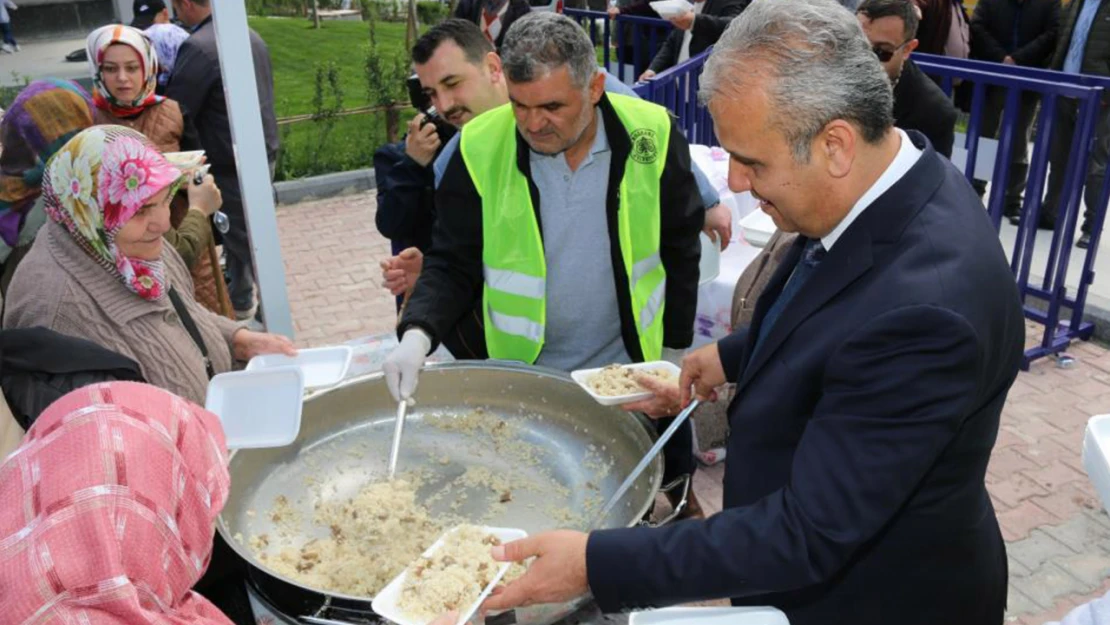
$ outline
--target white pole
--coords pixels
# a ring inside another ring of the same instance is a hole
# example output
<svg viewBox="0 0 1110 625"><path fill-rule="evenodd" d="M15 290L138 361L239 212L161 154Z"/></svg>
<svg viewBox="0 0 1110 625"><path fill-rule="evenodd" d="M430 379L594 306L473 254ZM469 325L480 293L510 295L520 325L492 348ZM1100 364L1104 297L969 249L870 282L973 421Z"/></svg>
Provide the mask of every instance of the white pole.
<svg viewBox="0 0 1110 625"><path fill-rule="evenodd" d="M233 144L235 148L237 167L255 272L267 330L293 338L294 333L286 288L284 265L282 260L272 185L261 119L256 79L251 49L245 3L225 0L211 2Z"/></svg>

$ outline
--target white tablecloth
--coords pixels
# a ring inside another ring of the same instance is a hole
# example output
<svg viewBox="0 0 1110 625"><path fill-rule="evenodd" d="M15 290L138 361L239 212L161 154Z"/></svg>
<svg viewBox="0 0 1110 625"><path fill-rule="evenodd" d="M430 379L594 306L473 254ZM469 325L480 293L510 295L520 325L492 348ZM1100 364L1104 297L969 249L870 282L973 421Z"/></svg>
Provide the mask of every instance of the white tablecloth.
<svg viewBox="0 0 1110 625"><path fill-rule="evenodd" d="M722 338L731 332L730 321L732 297L739 276L758 254L760 250L746 242L741 235L739 221L757 208L757 203L750 193L733 194L728 188L728 154L721 149L693 144L690 148L693 161L700 167L718 191L722 202L732 209L733 219L732 238L727 249L722 252L719 274L711 281L699 287L693 347L699 347Z"/></svg>

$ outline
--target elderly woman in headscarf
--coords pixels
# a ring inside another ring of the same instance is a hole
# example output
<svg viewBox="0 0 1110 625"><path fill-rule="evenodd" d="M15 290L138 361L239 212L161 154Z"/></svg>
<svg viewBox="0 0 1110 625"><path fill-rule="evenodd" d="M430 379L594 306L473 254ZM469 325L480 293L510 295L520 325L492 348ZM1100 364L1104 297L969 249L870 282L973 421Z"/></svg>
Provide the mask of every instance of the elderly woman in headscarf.
<svg viewBox="0 0 1110 625"><path fill-rule="evenodd" d="M170 200L186 179L143 135L121 126L93 126L72 139L48 162L43 183L44 207L49 218L13 278L5 304L3 325L13 328L43 326L69 336L83 338L138 362L145 380L203 405L210 377L232 369L234 360L244 361L263 353L296 354L286 337L251 331L202 307L189 296L193 285L182 258L162 239L169 226Z"/></svg>
<svg viewBox="0 0 1110 625"><path fill-rule="evenodd" d="M0 122L0 142L5 146L0 155L0 280L0 294L4 293L20 260L27 252L38 230L46 220L41 201L41 183L46 162L67 141L79 132L94 124L94 108L90 96L75 83L53 79L33 81L20 92Z"/></svg>
<svg viewBox="0 0 1110 625"><path fill-rule="evenodd" d="M193 132L186 130L185 121L177 102L155 94L161 64L151 40L140 30L125 25L108 25L92 32L87 39L88 60L94 86L93 99L96 109L96 123L126 126L142 133L163 153L199 148ZM173 228L166 236L190 268L196 288L195 298L211 310L231 318L233 313L226 286L218 269L219 263L209 218L219 207L219 202L199 201L190 196L188 203L179 198L172 206L171 223Z"/></svg>
<svg viewBox="0 0 1110 625"><path fill-rule="evenodd" d="M218 416L163 390L137 383L115 382L86 387L69 394L54 403L30 430L20 446L0 466L0 500L9 504L0 507L0 589L5 623L116 625L231 625L231 621L203 596L191 590L208 567L213 553L214 524L228 499L230 482L225 439ZM454 624L454 615L445 615L431 625Z"/></svg>

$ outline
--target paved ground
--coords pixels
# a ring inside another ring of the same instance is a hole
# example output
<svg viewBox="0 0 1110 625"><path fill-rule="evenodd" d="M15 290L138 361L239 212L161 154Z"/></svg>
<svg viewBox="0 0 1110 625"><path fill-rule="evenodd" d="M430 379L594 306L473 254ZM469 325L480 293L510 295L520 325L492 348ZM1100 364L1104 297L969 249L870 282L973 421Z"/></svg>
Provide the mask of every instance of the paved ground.
<svg viewBox="0 0 1110 625"><path fill-rule="evenodd" d="M1070 351L1078 359L1073 369L1059 369L1050 361L1038 362L1031 371L1020 375L1011 392L1002 417L1002 428L986 478L1007 543L1010 560L1010 622L1034 625L1057 619L1077 604L1110 591L1110 521L1087 478L1080 457L1083 429L1090 415L1110 412L1110 350L1091 344L1079 344ZM378 261L388 254L388 243L378 235L373 223L375 197L370 193L279 208L279 223L290 287L290 302L301 346L333 343L370 334L390 331L395 321L393 300L379 286ZM722 466L699 472L696 488L706 508L719 511Z"/></svg>

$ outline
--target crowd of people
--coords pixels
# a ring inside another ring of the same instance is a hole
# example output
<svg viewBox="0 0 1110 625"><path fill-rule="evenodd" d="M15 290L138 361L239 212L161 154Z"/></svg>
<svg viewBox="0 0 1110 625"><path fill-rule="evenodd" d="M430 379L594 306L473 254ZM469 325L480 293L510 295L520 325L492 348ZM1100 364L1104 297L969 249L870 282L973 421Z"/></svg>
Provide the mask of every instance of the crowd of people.
<svg viewBox="0 0 1110 625"><path fill-rule="evenodd" d="M383 364L385 384L398 401L413 398L427 355L441 343L459 359L503 359L565 371L619 363L667 360L682 364L680 384L643 378L654 397L622 408L648 415L662 431L693 398L708 400L733 383L723 511L707 519L693 493L674 493L683 521L663 528L546 533L493 549L499 561L532 561L526 574L494 593L483 608L497 610L591 595L606 612L711 599L779 607L795 623L1000 625L1008 601L1006 551L984 479L1004 402L1021 364L1025 320L1012 274L982 204L985 183L972 185L950 164L958 106L910 58L918 50L1071 72L1110 74L1110 0L981 0L970 17L956 0L700 0L684 15L640 79L647 80L713 46L700 87L729 160L728 188L754 196L779 230L738 283L732 335L692 352L702 232L726 246L733 215L695 163L677 120L598 67L595 45L574 20L511 0L461 1L453 18L426 30L411 50L414 79L430 105L410 121L406 138L376 151L377 227L393 242L393 256L382 261L384 283L398 299L398 345ZM251 624L242 571L212 530L229 492L228 453L218 418L202 409L210 379L264 353L296 354L290 339L260 331L251 255L209 0L173 0L174 24L163 0L136 0L134 23L101 27L87 37L92 94L70 81L42 79L26 86L0 121L0 264L0 500L26 503L0 507L0 594L12 622ZM253 30L250 37L271 174L278 147L269 50ZM666 483L688 482L696 466L688 421L664 448ZM1012 151L1006 213L1019 218L1028 157L1020 140ZM1089 200L1098 195L1110 145L1103 117L1087 181ZM983 133L997 133L1005 98L990 89ZM1054 166L1043 216L1052 227L1062 178ZM1028 139L1038 102L1022 100L1019 130ZM229 215L231 229L217 234L210 221L218 209ZM204 150L205 163L179 164L178 152ZM609 14L648 14L645 2L612 8ZM1061 105L1062 125L1076 113Z"/></svg>

